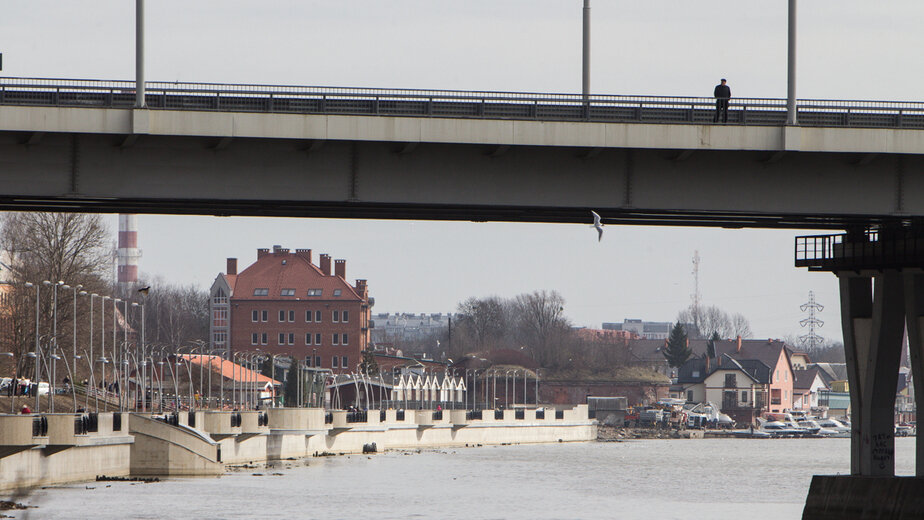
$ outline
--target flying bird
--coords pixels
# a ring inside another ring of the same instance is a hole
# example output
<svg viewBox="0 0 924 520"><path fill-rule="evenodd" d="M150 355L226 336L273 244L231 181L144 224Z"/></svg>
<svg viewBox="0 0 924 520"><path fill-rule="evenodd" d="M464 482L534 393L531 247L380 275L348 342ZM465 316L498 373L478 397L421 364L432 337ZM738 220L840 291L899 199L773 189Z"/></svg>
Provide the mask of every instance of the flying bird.
<svg viewBox="0 0 924 520"><path fill-rule="evenodd" d="M149 286L145 286L145 287L140 288L139 287L138 292L144 295L147 295L151 287Z"/></svg>
<svg viewBox="0 0 924 520"><path fill-rule="evenodd" d="M590 211L594 219L593 227L597 230L598 234L598 242L602 240L603 230L603 226L600 215L594 211Z"/></svg>

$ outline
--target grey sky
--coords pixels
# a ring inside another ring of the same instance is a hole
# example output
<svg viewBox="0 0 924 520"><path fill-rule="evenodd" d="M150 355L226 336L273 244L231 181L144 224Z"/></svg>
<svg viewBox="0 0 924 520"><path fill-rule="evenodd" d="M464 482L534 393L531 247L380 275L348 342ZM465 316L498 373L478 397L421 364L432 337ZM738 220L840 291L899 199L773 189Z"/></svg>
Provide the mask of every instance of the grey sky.
<svg viewBox="0 0 924 520"><path fill-rule="evenodd" d="M825 306L823 336L840 339L835 277L793 269L792 231L606 227L603 243L585 226L140 216L142 272L206 287L231 255L248 266L259 246L309 247L347 260L349 278L368 278L378 311L445 312L466 296L511 295L535 289L557 289L567 298L566 314L578 325L596 326L628 317L671 321L692 293L691 258L696 248L702 257L700 284L703 302L748 315L757 338L800 332L798 307L812 289ZM581 0L351 1L202 1L152 0L147 2L147 74L148 80L559 92L580 90ZM786 85L786 1L653 0L638 2L593 1L592 89L596 94L709 95L720 77L727 77L736 97L785 97ZM924 2L907 0L878 3L856 0L811 0L799 4L799 98L914 100L920 93L922 71L916 66L924 38L916 23L924 17ZM0 49L6 76L129 79L134 77L134 2L123 0L19 0L6 2L0 24Z"/></svg>

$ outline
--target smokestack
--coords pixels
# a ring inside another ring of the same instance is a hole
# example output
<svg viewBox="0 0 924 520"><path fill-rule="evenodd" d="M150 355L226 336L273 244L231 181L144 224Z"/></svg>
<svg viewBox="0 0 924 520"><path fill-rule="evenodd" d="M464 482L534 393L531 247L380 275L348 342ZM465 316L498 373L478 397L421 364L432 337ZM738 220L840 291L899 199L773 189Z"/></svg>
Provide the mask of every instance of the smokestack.
<svg viewBox="0 0 924 520"><path fill-rule="evenodd" d="M366 297L367 285L367 280L363 279L357 279L355 286L356 292L362 297Z"/></svg>
<svg viewBox="0 0 924 520"><path fill-rule="evenodd" d="M319 264L320 269L324 275L329 276L331 275L331 259L330 255L326 254L321 254L320 257L320 266Z"/></svg>
<svg viewBox="0 0 924 520"><path fill-rule="evenodd" d="M260 248L258 249L257 250L257 258L258 260L269 254L269 249L267 248Z"/></svg>
<svg viewBox="0 0 924 520"><path fill-rule="evenodd" d="M312 263L312 250L310 249L296 249L296 255L297 255L306 259L308 263Z"/></svg>
<svg viewBox="0 0 924 520"><path fill-rule="evenodd" d="M737 337L737 352L739 352L740 353L742 345L742 338L739 334Z"/></svg>
<svg viewBox="0 0 924 520"><path fill-rule="evenodd" d="M336 259L334 267L336 276L344 279L345 281L346 275L346 259Z"/></svg>
<svg viewBox="0 0 924 520"><path fill-rule="evenodd" d="M118 260L117 269L117 279L120 289L126 290L130 288L138 282L138 262L142 253L138 247L137 215L131 214L119 214L119 221L118 243L117 256Z"/></svg>
<svg viewBox="0 0 924 520"><path fill-rule="evenodd" d="M231 275L237 275L237 258L227 258L226 274Z"/></svg>

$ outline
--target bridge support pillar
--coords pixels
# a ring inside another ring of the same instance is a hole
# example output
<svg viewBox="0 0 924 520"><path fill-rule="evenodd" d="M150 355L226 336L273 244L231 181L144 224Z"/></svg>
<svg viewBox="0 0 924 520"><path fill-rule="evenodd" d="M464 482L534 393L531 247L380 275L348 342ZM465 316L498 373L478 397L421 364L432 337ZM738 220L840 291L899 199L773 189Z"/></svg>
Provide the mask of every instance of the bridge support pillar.
<svg viewBox="0 0 924 520"><path fill-rule="evenodd" d="M838 273L840 280L842 324L852 408L851 474L866 476L894 476L894 406L905 318L904 277L898 270L887 270L871 276L855 275L851 273Z"/></svg>
<svg viewBox="0 0 924 520"><path fill-rule="evenodd" d="M912 367L912 378L914 382L914 395L916 406L924 406L924 273L907 273L905 277L904 291L905 295L906 321L910 351L910 359ZM919 477L924 477L924 433L916 436L916 447L915 474Z"/></svg>

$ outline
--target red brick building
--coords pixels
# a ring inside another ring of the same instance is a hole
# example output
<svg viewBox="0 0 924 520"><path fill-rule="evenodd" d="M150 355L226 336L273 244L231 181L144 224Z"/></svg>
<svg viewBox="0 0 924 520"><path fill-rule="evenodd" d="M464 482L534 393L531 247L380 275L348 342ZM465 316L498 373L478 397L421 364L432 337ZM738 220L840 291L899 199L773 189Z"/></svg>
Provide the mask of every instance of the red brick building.
<svg viewBox="0 0 924 520"><path fill-rule="evenodd" d="M257 261L238 274L236 258L227 259L227 272L218 275L210 290L211 329L210 334L212 348L235 352L260 352L290 356L304 361L308 366L332 369L336 372L355 370L369 341L370 300L366 280L358 279L353 286L346 281L346 260L333 260L326 254L320 255L318 266L313 264L311 249L298 249L293 252L278 245L271 249L257 249Z"/></svg>

